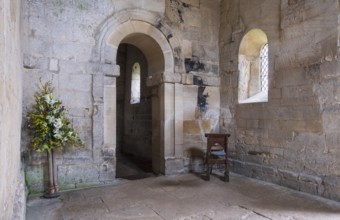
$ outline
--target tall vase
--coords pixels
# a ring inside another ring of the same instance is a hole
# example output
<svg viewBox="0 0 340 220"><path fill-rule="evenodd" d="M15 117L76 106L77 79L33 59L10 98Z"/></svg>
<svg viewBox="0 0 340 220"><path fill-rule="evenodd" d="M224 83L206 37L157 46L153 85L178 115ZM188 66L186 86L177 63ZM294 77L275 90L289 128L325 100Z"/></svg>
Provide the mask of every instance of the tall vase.
<svg viewBox="0 0 340 220"><path fill-rule="evenodd" d="M43 197L46 198L55 198L60 196L60 193L58 193L58 188L56 179L55 174L55 166L54 159L55 161L53 150L49 151L47 151L48 163L48 174L49 178L48 182L48 186Z"/></svg>

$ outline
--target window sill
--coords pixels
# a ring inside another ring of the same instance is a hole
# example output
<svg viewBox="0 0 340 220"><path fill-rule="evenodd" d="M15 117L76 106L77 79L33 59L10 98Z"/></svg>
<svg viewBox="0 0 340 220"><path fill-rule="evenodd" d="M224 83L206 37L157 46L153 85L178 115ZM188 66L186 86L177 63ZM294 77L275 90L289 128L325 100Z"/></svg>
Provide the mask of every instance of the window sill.
<svg viewBox="0 0 340 220"><path fill-rule="evenodd" d="M239 100L239 104L256 103L264 102L268 102L268 91L263 91L247 99L241 100Z"/></svg>

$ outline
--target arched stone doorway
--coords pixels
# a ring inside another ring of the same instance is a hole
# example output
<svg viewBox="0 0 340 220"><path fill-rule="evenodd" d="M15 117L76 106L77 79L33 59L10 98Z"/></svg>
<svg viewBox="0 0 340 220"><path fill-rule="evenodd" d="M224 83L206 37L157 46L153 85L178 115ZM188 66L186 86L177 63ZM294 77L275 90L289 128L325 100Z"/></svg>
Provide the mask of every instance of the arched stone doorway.
<svg viewBox="0 0 340 220"><path fill-rule="evenodd" d="M117 78L120 75L119 66L116 61L119 45L124 44L129 44L135 46L145 55L148 65L147 85L152 88L152 164L154 172L168 174L177 172L171 168L173 163L177 163L176 156L181 156L182 152L183 138L183 118L181 92L182 87L181 82L181 75L175 71L173 48L177 44L175 38L170 34L166 38L166 33L155 26L160 23L157 15L148 12L137 10L131 10L118 13L103 25L97 38L97 48L95 52L94 61L100 63L99 68L103 75L103 116L98 116L98 119L94 118L94 128L93 132L95 136L100 134L95 126L102 121L103 125L103 144L101 151L108 153L111 158L113 169L115 169L115 157L117 138L117 132L116 128L117 120L116 114L117 110L116 102L117 98L116 88ZM104 162L100 169L105 169L108 165ZM182 157L178 163L183 163ZM93 148L97 148L95 143ZM169 165L165 164L169 161Z"/></svg>
<svg viewBox="0 0 340 220"><path fill-rule="evenodd" d="M145 46L149 45L150 49L156 43L151 40L143 40L143 38L149 39L147 35L137 34L134 37L123 40L118 49L117 59L116 63L120 66L120 76L116 78L117 104L116 122L117 126L116 134L117 138L116 155L116 178L137 179L150 176L152 172L152 142L153 138L152 133L152 87L145 85L150 74L149 69L149 64L151 67L155 64L148 62L144 52L140 48L138 44L133 41L142 42ZM162 55L156 64L160 65L165 64ZM159 109L154 109L154 111L159 111Z"/></svg>

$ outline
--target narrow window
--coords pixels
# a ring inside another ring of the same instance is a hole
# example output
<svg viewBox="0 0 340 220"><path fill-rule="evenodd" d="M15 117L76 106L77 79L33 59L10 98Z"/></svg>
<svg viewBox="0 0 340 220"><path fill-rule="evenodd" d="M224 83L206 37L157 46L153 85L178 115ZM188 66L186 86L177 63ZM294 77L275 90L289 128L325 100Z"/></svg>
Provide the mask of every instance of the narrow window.
<svg viewBox="0 0 340 220"><path fill-rule="evenodd" d="M141 76L140 69L140 65L139 63L135 63L132 68L131 88L131 96L130 103L133 104L140 103L140 98L141 82L140 83Z"/></svg>
<svg viewBox="0 0 340 220"><path fill-rule="evenodd" d="M268 62L269 64L268 55L268 39L266 35L262 30L258 29L253 29L246 33L241 42L239 50L239 76L238 95L238 99L239 103L245 103L268 102Z"/></svg>

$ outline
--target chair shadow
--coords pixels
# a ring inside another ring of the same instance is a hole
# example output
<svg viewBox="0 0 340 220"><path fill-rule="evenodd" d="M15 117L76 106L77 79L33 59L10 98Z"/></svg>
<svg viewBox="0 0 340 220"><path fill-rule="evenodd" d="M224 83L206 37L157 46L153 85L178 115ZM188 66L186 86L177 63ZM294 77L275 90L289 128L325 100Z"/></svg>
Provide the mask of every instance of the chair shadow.
<svg viewBox="0 0 340 220"><path fill-rule="evenodd" d="M190 172L199 178L208 181L207 174L206 175L207 167L204 161L206 156L204 151L202 149L192 147L194 148L189 148L187 152L189 157L190 157ZM210 175L215 178L218 178L219 180L224 181L224 170L225 168L223 167L223 173L221 170L220 172L220 167L225 165L214 165L212 173ZM198 160L199 164L199 169L197 169L197 164L195 168L195 162L196 164Z"/></svg>

